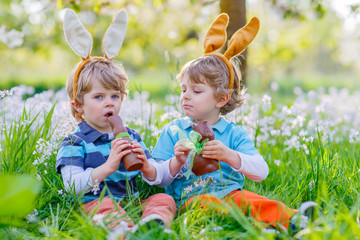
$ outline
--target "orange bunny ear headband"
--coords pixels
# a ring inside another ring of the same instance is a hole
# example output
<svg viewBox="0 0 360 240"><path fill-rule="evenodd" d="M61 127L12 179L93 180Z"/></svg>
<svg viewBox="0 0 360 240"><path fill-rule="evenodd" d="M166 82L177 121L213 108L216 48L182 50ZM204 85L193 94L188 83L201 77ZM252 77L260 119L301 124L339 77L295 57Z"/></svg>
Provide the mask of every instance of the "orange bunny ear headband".
<svg viewBox="0 0 360 240"><path fill-rule="evenodd" d="M75 72L73 80L73 99L76 103L77 84L80 72L86 64L92 59L100 60L105 59L111 60L116 57L118 53L121 48L125 35L127 24L127 17L126 12L122 10L114 17L113 21L107 30L103 38L102 43L102 51L105 57L90 57L92 46L93 41L91 35L81 23L77 15L73 10L70 9L66 11L64 19L64 29L65 37L68 43L75 53L82 58L82 62L78 66Z"/></svg>
<svg viewBox="0 0 360 240"><path fill-rule="evenodd" d="M259 19L255 17L252 18L248 24L234 33L229 42L228 48L223 55L214 51L218 50L223 46L227 39L226 32L227 24L228 26L229 17L227 14L223 13L216 18L210 27L205 37L204 44L205 53L204 54L205 56L210 55L214 55L222 59L227 66L229 70L229 89L233 89L234 79L234 71L230 59L240 53L250 44L257 34L259 29L260 25Z"/></svg>

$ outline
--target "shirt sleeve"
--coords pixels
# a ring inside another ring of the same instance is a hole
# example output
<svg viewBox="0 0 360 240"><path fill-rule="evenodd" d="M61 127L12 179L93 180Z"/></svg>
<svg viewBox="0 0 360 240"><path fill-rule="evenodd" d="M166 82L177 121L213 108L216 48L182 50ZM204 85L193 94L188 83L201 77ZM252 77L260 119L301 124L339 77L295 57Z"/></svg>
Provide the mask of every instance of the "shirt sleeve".
<svg viewBox="0 0 360 240"><path fill-rule="evenodd" d="M177 175L173 176L171 175L169 166L170 160L164 161L156 161L153 159L149 160L150 165L151 164L155 167L157 174L156 179L152 181L148 179L144 176L142 175L143 180L149 184L152 185L156 185L159 187L164 187L168 185L176 178L179 173Z"/></svg>
<svg viewBox="0 0 360 240"><path fill-rule="evenodd" d="M231 168L235 171L243 173L243 174L251 180L258 182L265 180L268 175L269 171L268 165L260 154L250 155L245 154L238 152L239 155L241 160L241 165L239 169Z"/></svg>
<svg viewBox="0 0 360 240"><path fill-rule="evenodd" d="M253 142L248 135L246 130L239 126L235 126L232 132L233 133L231 142L234 144L231 148L238 152L241 160L241 164L240 169L236 169L232 167L233 170L239 172L243 173L245 176L251 180L259 182L265 180L269 172L269 169L267 164L263 157L261 156L255 147Z"/></svg>
<svg viewBox="0 0 360 240"><path fill-rule="evenodd" d="M232 130L231 135L231 144L230 148L238 152L240 152L249 155L254 155L259 154L259 153L255 147L253 142L250 138L247 132L244 128L235 125Z"/></svg>
<svg viewBox="0 0 360 240"><path fill-rule="evenodd" d="M159 165L159 172L161 172L161 179L160 183L155 184L160 187L164 187L168 185L178 176L180 172L178 173L174 176L171 175L169 166L170 160L174 155L174 147L176 143L179 139L178 138L178 134L173 135L170 130L170 126L175 125L174 122L170 122L172 123L168 124L161 134L153 151L152 154L153 157Z"/></svg>
<svg viewBox="0 0 360 240"><path fill-rule="evenodd" d="M84 192L88 192L93 186L93 184L91 176L91 172L94 168L88 168L85 170L81 167L69 165L66 165L61 167L61 173L63 180L65 189L68 191L72 191L74 189L76 194L79 194Z"/></svg>

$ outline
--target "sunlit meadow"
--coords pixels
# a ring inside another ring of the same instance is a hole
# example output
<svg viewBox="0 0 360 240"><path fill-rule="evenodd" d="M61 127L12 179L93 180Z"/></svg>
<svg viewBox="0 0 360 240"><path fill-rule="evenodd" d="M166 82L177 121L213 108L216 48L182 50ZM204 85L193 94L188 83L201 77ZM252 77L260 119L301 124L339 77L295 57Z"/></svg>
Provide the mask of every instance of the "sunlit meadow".
<svg viewBox="0 0 360 240"><path fill-rule="evenodd" d="M358 160L360 153L360 90L338 89L333 88L304 92L299 88L295 88L296 97L289 106L278 104L272 101L272 96L278 94L275 90L263 96L247 95L247 103L225 117L244 127L269 165L270 173L265 181L258 183L247 180L244 188L269 198L279 200L293 208L297 208L301 202L312 200L317 202L323 210L323 214L303 230L294 235L283 231L276 233L261 232L255 220L243 214L239 209L225 206L227 214L218 214L219 210L211 212L196 208L178 213L171 227L172 232L153 231L128 235L129 239L282 239L360 239L360 219L359 196L360 164ZM0 238L5 239L106 239L118 239L105 227L106 219L102 216L86 216L82 213L78 196L64 190L60 175L55 172L56 153L62 139L77 127L77 123L71 116L66 93L64 89L58 92L48 91L35 95L33 87L19 86L0 93L1 134L0 139L0 175L30 175L43 186L28 214L24 217L9 214L5 216L0 214ZM140 92L125 100L120 114L127 124L138 131L151 151L163 127L170 121L181 116L177 96L167 96L167 106L161 106L150 103L148 92ZM125 208L136 223L140 217L139 199L127 199ZM147 186L139 178L140 198L144 198L153 193L163 191L163 189ZM14 204L23 205L28 199L19 199ZM5 188L4 197L11 190Z"/></svg>

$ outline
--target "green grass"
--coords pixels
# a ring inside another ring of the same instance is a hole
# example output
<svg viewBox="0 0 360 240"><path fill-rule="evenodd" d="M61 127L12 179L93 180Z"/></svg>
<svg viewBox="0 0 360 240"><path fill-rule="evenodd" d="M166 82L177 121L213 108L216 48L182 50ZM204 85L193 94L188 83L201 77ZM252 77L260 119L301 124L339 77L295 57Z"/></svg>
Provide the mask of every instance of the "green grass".
<svg viewBox="0 0 360 240"><path fill-rule="evenodd" d="M328 140L323 141L320 132L314 142L306 143L309 154L305 153L302 149L285 151L285 144L271 145L263 142L256 147L267 161L270 169L270 174L266 180L259 183L246 180L245 189L265 196L271 199L278 200L293 208L298 208L301 202L312 200L317 202L322 208L324 213L304 231L300 232L295 236L304 239L360 239L359 221L360 215L360 164L358 160L360 153L360 143L349 143L345 135L342 141L336 143ZM38 214L30 221L21 217L16 219L22 224L14 224L10 222L0 223L0 239L105 239L109 232L106 227L93 223L90 217L85 215L80 208L79 197L70 192L59 194L59 190L63 189L61 176L55 172L56 152L52 152L41 164L32 164L36 159L42 156L41 153L34 154L38 142L41 138L46 142L50 140L54 133L53 123L51 121L53 111L31 117L30 113L24 110L23 115L12 124L2 130L0 142L1 149L0 174L28 174L40 177L43 187L34 204ZM212 212L196 207L180 211L171 226L173 233L164 235L161 228L129 235L130 239L291 239L295 238L285 233L276 234L266 234L259 231L254 219L245 215L237 208L225 206ZM138 198L128 199L125 209L136 223L140 218L141 212ZM154 193L163 191L162 189L148 186L139 179L140 198L145 198ZM145 129L138 130L145 133L144 142L154 144L156 139ZM159 124L159 119L151 119L152 123ZM275 164L274 159L281 159L280 165ZM219 212L228 211L228 214L219 214ZM37 120L44 119L39 125ZM0 215L0 220L5 217Z"/></svg>

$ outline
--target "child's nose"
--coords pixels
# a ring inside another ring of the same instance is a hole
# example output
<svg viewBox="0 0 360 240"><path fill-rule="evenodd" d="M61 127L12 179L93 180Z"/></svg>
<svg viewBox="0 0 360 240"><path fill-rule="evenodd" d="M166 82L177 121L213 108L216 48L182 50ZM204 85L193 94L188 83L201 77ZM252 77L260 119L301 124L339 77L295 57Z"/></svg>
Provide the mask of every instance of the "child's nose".
<svg viewBox="0 0 360 240"><path fill-rule="evenodd" d="M105 105L108 106L113 106L114 105L113 100L111 97L107 97L109 98L106 98Z"/></svg>
<svg viewBox="0 0 360 240"><path fill-rule="evenodd" d="M189 99L189 95L187 90L186 92L183 93L182 96L184 99Z"/></svg>
<svg viewBox="0 0 360 240"><path fill-rule="evenodd" d="M184 99L189 100L191 98L190 94L185 94Z"/></svg>

